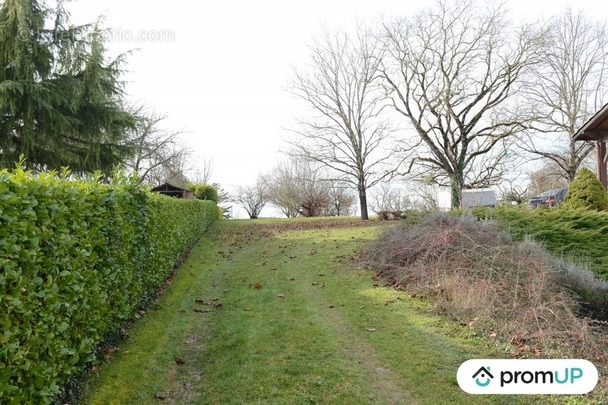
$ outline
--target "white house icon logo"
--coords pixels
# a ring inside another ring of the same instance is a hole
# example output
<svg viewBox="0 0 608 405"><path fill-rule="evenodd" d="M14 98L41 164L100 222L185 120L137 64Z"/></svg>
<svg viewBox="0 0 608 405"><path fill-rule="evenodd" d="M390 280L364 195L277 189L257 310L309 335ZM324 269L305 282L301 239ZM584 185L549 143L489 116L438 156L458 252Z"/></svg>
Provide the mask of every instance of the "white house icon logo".
<svg viewBox="0 0 608 405"><path fill-rule="evenodd" d="M479 386L481 387L485 387L489 385L491 381L494 377L491 373L490 371L490 367L482 367L471 377L475 379L475 383Z"/></svg>

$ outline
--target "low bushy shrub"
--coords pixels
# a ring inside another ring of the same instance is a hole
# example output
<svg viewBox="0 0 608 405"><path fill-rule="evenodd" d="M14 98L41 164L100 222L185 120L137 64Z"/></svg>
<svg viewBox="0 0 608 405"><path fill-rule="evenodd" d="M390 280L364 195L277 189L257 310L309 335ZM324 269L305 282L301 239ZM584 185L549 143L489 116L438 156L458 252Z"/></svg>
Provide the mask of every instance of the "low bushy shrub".
<svg viewBox="0 0 608 405"><path fill-rule="evenodd" d="M209 184L203 184L199 183L197 184L189 184L190 187L193 191L197 199L206 200L212 201L216 203L218 202L218 191L213 185Z"/></svg>
<svg viewBox="0 0 608 405"><path fill-rule="evenodd" d="M172 270L176 261L201 235L217 215L216 205L211 201L181 200L153 194L135 185L135 181L123 180L112 185L101 184L96 181L70 181L52 174L31 175L18 168L14 172L0 171L0 362L0 403L13 404L32 403L41 404L50 403L70 377L80 372L94 359L97 347L107 335L113 333L135 314L142 303L149 299Z"/></svg>
<svg viewBox="0 0 608 405"><path fill-rule="evenodd" d="M550 256L538 244L527 241L516 243L495 221L479 220L471 216L453 217L446 215L433 215L414 225L401 223L389 228L363 252L364 263L397 288L432 299L437 309L473 328L479 334L492 337L510 346L514 355L566 355L605 359L599 340L595 339L589 322L582 317L581 306L571 287L574 284L603 294L606 290L606 284L595 279L589 271Z"/></svg>

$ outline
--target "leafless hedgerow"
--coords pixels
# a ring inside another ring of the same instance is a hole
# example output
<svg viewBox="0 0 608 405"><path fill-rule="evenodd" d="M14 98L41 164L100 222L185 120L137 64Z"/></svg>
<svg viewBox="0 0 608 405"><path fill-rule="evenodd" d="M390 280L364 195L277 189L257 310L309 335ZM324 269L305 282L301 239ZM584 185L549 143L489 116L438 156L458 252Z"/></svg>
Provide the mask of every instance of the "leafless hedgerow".
<svg viewBox="0 0 608 405"><path fill-rule="evenodd" d="M608 364L605 347L607 341L598 331L597 322L582 316L583 309L573 289L580 288L606 295L606 283L595 280L589 271L573 265L569 265L547 254L536 244L529 242L515 243L506 231L493 221L480 221L470 215L458 218L437 214L415 225L401 223L386 229L380 237L363 251L362 257L365 264L397 288L433 299L437 309L473 329L480 335L495 339L506 346L513 356L566 357L578 357L591 359L601 368Z"/></svg>

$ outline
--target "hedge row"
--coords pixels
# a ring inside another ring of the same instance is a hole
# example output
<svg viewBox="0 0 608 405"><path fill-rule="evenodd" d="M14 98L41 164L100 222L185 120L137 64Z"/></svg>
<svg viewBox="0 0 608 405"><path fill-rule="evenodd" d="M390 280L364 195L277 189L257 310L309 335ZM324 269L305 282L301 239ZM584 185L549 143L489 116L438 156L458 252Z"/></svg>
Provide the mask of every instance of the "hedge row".
<svg viewBox="0 0 608 405"><path fill-rule="evenodd" d="M153 194L125 179L110 186L94 181L68 181L65 177L47 173L33 176L18 168L13 172L0 171L0 404L50 403L70 377L80 372L94 359L96 350L105 337L117 331L158 288L171 271L179 256L193 244L217 216L217 206L211 201L181 200Z"/></svg>

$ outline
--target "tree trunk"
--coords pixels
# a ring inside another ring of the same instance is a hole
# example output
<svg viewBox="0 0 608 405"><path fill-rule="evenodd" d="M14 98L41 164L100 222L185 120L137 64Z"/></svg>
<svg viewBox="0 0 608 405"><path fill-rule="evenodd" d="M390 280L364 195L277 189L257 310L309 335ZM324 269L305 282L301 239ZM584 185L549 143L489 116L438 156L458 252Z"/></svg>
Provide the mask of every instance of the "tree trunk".
<svg viewBox="0 0 608 405"><path fill-rule="evenodd" d="M450 180L451 194L451 209L456 209L461 207L463 181L460 175L455 174L452 175Z"/></svg>
<svg viewBox="0 0 608 405"><path fill-rule="evenodd" d="M367 201L366 190L364 187L360 187L359 190L359 196L361 215L361 219L363 220L367 220L369 219Z"/></svg>

